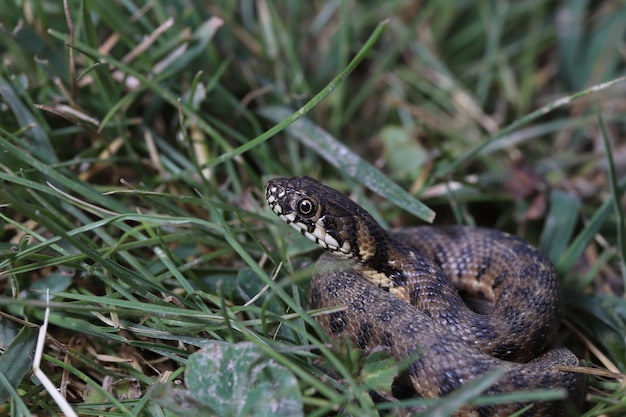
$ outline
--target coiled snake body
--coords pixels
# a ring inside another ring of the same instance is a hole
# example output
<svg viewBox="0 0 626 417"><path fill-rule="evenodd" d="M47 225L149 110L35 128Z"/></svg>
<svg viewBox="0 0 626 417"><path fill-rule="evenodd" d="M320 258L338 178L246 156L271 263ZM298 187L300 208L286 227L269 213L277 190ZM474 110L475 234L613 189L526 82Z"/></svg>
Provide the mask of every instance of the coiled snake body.
<svg viewBox="0 0 626 417"><path fill-rule="evenodd" d="M358 348L368 350L383 347L398 359L417 357L405 371L416 395L428 398L446 395L476 377L506 366L507 372L486 393L494 394L541 388L565 388L570 400L534 403L524 416L567 416L581 398L582 378L577 374L560 370L558 366L576 366L579 362L575 355L565 348L553 345L560 322L561 306L558 277L552 265L540 252L521 239L498 231L472 227L413 227L386 232L365 210L342 194L309 177L275 178L266 184L266 198L273 211L283 220L327 251L318 261L319 271L312 281L309 295L311 308L345 306L345 310L317 317L329 336L350 337ZM497 406L467 407L457 411L456 416L505 416L529 404L512 403ZM473 311L464 303L460 293L480 300L481 312ZM348 267L337 260L337 256L348 260Z"/></svg>

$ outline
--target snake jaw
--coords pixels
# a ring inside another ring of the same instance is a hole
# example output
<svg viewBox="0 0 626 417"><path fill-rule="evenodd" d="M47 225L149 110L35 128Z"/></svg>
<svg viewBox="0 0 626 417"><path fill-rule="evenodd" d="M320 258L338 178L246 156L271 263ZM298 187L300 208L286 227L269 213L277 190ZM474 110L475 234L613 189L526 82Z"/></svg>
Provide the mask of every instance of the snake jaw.
<svg viewBox="0 0 626 417"><path fill-rule="evenodd" d="M307 223L299 220L297 215L293 212L291 213L282 215L277 213L281 219L308 239L324 249L341 256L349 258L352 257L352 253L350 243L346 241L341 244L332 236L326 231L323 218L313 223Z"/></svg>
<svg viewBox="0 0 626 417"><path fill-rule="evenodd" d="M325 214L325 205L316 196L308 195L300 186L300 182L316 181L308 176L299 178L276 178L267 182L265 189L266 199L273 212L286 223L322 248L344 258L350 258L354 256L350 242L346 239L342 238L341 233L333 233ZM309 211L304 213L301 206L304 202Z"/></svg>

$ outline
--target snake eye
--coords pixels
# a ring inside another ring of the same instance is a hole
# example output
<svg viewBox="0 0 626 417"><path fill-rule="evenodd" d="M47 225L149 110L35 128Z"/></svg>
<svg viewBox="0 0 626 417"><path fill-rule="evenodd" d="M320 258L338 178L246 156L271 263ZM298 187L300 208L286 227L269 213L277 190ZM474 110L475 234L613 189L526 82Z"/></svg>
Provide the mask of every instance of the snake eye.
<svg viewBox="0 0 626 417"><path fill-rule="evenodd" d="M300 213L301 214L305 216L309 216L313 215L316 211L316 204L313 200L306 198L304 198L299 201L297 206Z"/></svg>

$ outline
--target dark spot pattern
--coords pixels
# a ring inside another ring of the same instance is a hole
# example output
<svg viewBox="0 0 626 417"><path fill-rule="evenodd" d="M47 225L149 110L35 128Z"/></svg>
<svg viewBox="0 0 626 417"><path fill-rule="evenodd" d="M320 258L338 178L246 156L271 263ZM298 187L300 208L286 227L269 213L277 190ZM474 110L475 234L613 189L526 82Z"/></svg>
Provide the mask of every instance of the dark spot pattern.
<svg viewBox="0 0 626 417"><path fill-rule="evenodd" d="M433 259L436 265L441 268L443 265L445 261L445 251L442 245L438 244L434 246L434 251L435 255Z"/></svg>
<svg viewBox="0 0 626 417"><path fill-rule="evenodd" d="M441 342L432 343L434 344L430 345L430 350L438 355L443 356L445 356L451 354L451 350L454 347L444 341L439 341Z"/></svg>
<svg viewBox="0 0 626 417"><path fill-rule="evenodd" d="M352 306L356 311L365 312L369 306L365 303L365 300L361 299L356 299L351 302Z"/></svg>
<svg viewBox="0 0 626 417"><path fill-rule="evenodd" d="M332 335L337 335L342 334L346 327L346 313L342 311L338 312L334 312L330 314L330 320L328 328Z"/></svg>
<svg viewBox="0 0 626 417"><path fill-rule="evenodd" d="M439 392L441 396L449 394L460 387L462 384L463 380L459 372L454 368L445 368L441 370L439 378Z"/></svg>
<svg viewBox="0 0 626 417"><path fill-rule="evenodd" d="M380 344L388 348L392 348L394 343L393 333L386 331L382 331L382 336L380 340Z"/></svg>
<svg viewBox="0 0 626 417"><path fill-rule="evenodd" d="M419 299L421 295L421 288L418 286L414 286L410 291L410 300L411 304L415 305Z"/></svg>
<svg viewBox="0 0 626 417"><path fill-rule="evenodd" d="M493 350L492 355L505 360L515 357L519 349L516 345L512 344L503 343L499 343Z"/></svg>
<svg viewBox="0 0 626 417"><path fill-rule="evenodd" d="M479 280L485 275L491 266L492 262L492 258L489 256L487 256L482 259L482 261L478 267L475 279Z"/></svg>
<svg viewBox="0 0 626 417"><path fill-rule="evenodd" d="M504 284L505 284L509 274L507 271L503 271L495 277L493 285L493 289L495 290L499 288Z"/></svg>
<svg viewBox="0 0 626 417"><path fill-rule="evenodd" d="M393 321L394 317L394 315L388 311L383 311L381 312L380 312L377 318L382 323L389 323Z"/></svg>
<svg viewBox="0 0 626 417"><path fill-rule="evenodd" d="M405 287L407 284L407 277L402 271L396 270L392 268L389 268L382 271L385 272L385 273L397 287Z"/></svg>
<svg viewBox="0 0 626 417"><path fill-rule="evenodd" d="M361 324L359 327L359 333L356 341L356 345L359 349L363 349L367 348L372 338L372 329L373 327L371 323L367 322Z"/></svg>

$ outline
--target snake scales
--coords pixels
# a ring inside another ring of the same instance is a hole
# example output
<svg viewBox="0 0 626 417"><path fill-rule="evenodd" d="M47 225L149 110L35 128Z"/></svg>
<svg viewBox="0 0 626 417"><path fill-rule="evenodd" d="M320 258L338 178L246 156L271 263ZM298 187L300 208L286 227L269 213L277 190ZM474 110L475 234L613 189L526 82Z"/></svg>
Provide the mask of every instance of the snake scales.
<svg viewBox="0 0 626 417"><path fill-rule="evenodd" d="M273 211L283 220L327 251L317 263L319 271L312 281L308 298L312 308L345 306L345 310L317 317L326 333L334 337L350 337L358 348L368 351L382 347L399 359L417 357L405 372L415 395L427 398L444 396L476 377L506 366L507 371L485 394L498 394L522 390L561 387L568 393L568 399L533 403L523 416L573 416L582 396L583 381L581 375L560 370L558 366L578 366L578 358L568 350L553 343L560 323L561 305L558 277L552 265L540 252L521 239L495 230L472 227L413 227L386 232L365 210L342 194L308 177L270 179L266 186L266 198ZM457 411L455 416L506 416L529 404L512 404L466 407ZM461 293L477 300L484 311L475 312L464 303ZM348 259L349 267L344 266L339 258Z"/></svg>

